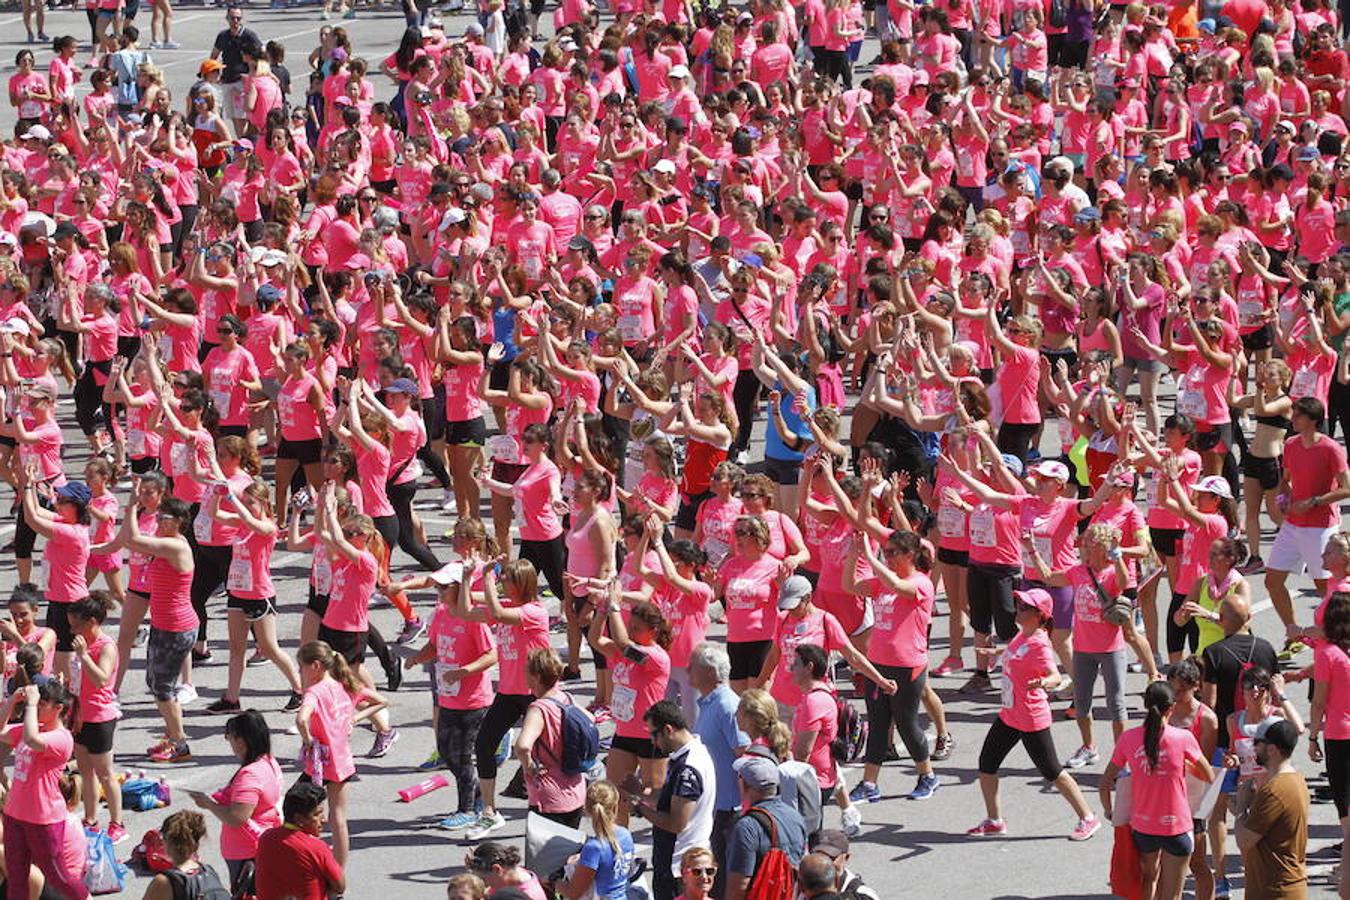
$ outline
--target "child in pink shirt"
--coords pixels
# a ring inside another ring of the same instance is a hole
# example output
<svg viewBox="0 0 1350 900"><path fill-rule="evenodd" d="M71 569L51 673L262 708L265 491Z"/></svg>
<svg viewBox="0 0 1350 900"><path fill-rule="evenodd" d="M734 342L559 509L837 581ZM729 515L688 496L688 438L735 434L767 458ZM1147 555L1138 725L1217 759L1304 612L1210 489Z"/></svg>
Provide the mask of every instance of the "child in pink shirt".
<svg viewBox="0 0 1350 900"><path fill-rule="evenodd" d="M349 851L346 788L355 771L350 742L355 707L343 682L351 677L345 659L322 641L313 641L301 647L297 657L305 689L302 704L296 715L296 725L301 738L303 763L306 775L317 784L323 784L327 794L335 857L340 865L345 866Z"/></svg>

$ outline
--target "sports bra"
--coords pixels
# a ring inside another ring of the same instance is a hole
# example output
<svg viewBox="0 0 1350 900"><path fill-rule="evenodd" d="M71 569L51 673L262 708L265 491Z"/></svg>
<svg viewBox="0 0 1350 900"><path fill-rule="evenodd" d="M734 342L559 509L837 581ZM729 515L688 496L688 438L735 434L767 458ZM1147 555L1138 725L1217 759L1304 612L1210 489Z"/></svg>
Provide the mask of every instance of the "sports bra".
<svg viewBox="0 0 1350 900"><path fill-rule="evenodd" d="M1255 420L1258 424L1265 425L1277 428L1287 432L1292 429L1292 423L1290 418L1286 416L1256 416ZM1282 394L1281 397L1287 396L1287 394Z"/></svg>

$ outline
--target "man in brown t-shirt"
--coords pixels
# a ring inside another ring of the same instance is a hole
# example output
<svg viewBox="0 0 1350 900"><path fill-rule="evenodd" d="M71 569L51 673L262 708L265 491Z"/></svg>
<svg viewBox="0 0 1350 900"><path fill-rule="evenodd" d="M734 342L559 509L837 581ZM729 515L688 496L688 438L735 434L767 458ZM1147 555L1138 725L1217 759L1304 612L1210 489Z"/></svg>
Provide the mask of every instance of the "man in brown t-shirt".
<svg viewBox="0 0 1350 900"><path fill-rule="evenodd" d="M1262 726L1255 738L1255 759L1265 770L1252 782L1246 782L1239 787L1236 805L1237 824L1236 839L1242 854L1245 871L1246 896L1252 900L1302 900L1308 895L1305 857L1308 828L1309 792L1305 781L1289 762L1297 743L1298 732L1292 722L1278 720Z"/></svg>

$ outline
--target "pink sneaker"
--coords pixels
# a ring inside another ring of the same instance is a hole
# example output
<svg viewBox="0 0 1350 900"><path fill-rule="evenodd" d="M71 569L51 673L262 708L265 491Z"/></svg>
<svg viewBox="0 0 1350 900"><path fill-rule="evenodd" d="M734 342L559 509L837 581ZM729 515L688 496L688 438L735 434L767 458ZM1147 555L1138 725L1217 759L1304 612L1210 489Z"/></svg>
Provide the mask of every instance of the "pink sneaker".
<svg viewBox="0 0 1350 900"><path fill-rule="evenodd" d="M997 820L985 819L978 825L968 830L966 835L979 837L994 836L1001 836L1007 833L1006 823L1002 820Z"/></svg>
<svg viewBox="0 0 1350 900"><path fill-rule="evenodd" d="M962 671L964 668L963 660L959 657L946 657L932 672L933 677L941 677Z"/></svg>
<svg viewBox="0 0 1350 900"><path fill-rule="evenodd" d="M112 843L116 845L125 841L129 838L129 834L126 828L120 823L116 822L111 822L107 829L107 834Z"/></svg>
<svg viewBox="0 0 1350 900"><path fill-rule="evenodd" d="M1092 815L1087 818L1081 819L1069 836L1068 840L1078 842L1085 841L1092 837L1100 828L1102 823L1099 817Z"/></svg>

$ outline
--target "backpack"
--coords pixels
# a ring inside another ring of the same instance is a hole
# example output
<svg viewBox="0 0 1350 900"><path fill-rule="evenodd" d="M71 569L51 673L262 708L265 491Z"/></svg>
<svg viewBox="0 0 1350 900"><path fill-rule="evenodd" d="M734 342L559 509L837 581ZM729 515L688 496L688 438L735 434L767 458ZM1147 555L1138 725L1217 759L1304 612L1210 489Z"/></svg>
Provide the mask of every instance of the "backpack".
<svg viewBox="0 0 1350 900"><path fill-rule="evenodd" d="M780 775L780 796L796 808L803 820L808 834L813 834L821 828L823 815L821 793L815 769L808 763L793 760L789 760L778 764Z"/></svg>
<svg viewBox="0 0 1350 900"><path fill-rule="evenodd" d="M1052 27L1057 28L1062 28L1067 26L1069 4L1069 0L1051 0L1047 20L1047 24Z"/></svg>
<svg viewBox="0 0 1350 900"><path fill-rule="evenodd" d="M836 704L837 718L837 736L831 741L830 748L832 758L841 763L855 762L863 755L869 732L868 721L838 693L825 688L816 688L829 694Z"/></svg>
<svg viewBox="0 0 1350 900"><path fill-rule="evenodd" d="M554 698L546 698L561 710L561 734L563 749L560 759L562 771L570 775L583 774L593 767L600 751L600 737L598 729L589 714L570 700L565 704Z"/></svg>
<svg viewBox="0 0 1350 900"><path fill-rule="evenodd" d="M164 873L169 880L173 890L174 900L231 900L231 894L223 885L217 873L209 865L203 864L197 872L189 874L176 869L169 870Z"/></svg>
<svg viewBox="0 0 1350 900"><path fill-rule="evenodd" d="M764 828L769 837L770 849L760 861L744 900L781 900L795 895L796 873L787 854L779 845L776 824L769 812L753 806L745 815L752 818Z"/></svg>

